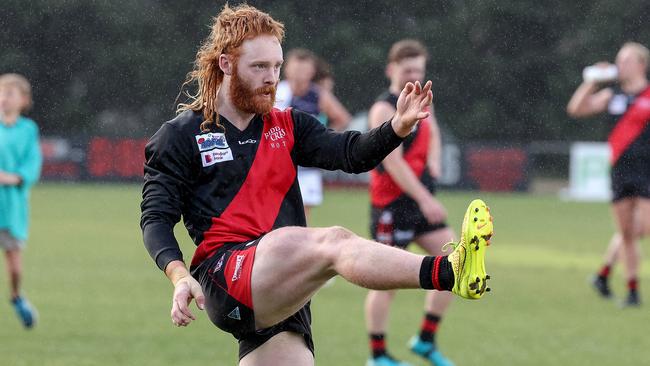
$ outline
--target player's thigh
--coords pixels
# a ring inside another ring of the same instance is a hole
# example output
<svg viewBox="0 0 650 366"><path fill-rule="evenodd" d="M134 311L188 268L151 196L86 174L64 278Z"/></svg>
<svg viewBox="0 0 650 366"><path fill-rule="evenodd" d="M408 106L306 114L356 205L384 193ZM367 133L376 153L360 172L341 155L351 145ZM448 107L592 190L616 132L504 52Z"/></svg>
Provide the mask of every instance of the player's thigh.
<svg viewBox="0 0 650 366"><path fill-rule="evenodd" d="M624 241L632 240L636 234L635 213L635 209L637 201L637 197L626 197L612 202L612 211L618 228L622 236Z"/></svg>
<svg viewBox="0 0 650 366"><path fill-rule="evenodd" d="M343 240L347 230L340 228L317 228L285 227L273 231L262 238L257 247L251 278L251 289L257 327L267 327L273 325L294 313L307 303L311 297L325 282L336 274L333 268L333 257L341 240L336 240L338 234Z"/></svg>
<svg viewBox="0 0 650 366"><path fill-rule="evenodd" d="M314 360L313 355L306 345L303 335L291 332L281 332L271 338L262 345L241 359L238 366L262 366L273 365L275 366L314 365Z"/></svg>
<svg viewBox="0 0 650 366"><path fill-rule="evenodd" d="M428 254L437 256L446 254L442 251L442 247L447 243L455 240L455 236L453 231L448 227L443 227L436 230L426 232L420 235L415 238L415 242L427 252Z"/></svg>

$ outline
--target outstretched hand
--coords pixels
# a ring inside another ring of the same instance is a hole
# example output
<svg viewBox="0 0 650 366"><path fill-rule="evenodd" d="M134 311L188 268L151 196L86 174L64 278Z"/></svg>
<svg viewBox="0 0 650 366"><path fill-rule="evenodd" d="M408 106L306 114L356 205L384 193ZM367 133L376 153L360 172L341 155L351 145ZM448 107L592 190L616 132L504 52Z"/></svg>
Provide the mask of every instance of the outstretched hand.
<svg viewBox="0 0 650 366"><path fill-rule="evenodd" d="M431 91L432 81L427 81L423 88L418 80L414 83L408 82L400 93L397 103L395 115L391 122L393 128L397 135L401 137L406 137L411 131L418 121L429 117L430 112L425 109L432 104L432 93Z"/></svg>
<svg viewBox="0 0 650 366"><path fill-rule="evenodd" d="M192 276L187 276L182 278L175 283L175 287L173 295L171 314L172 322L177 326L187 326L192 321L196 319L195 317L189 308L190 301L194 298L199 309L203 311L205 304L205 298L200 285Z"/></svg>

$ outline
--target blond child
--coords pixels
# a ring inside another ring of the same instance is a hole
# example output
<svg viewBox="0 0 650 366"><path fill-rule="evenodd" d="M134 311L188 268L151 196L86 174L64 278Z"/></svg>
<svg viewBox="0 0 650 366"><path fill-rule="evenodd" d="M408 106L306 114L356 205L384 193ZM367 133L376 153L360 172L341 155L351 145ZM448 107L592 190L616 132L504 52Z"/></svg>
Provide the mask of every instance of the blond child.
<svg viewBox="0 0 650 366"><path fill-rule="evenodd" d="M24 116L32 105L31 87L26 78L17 74L0 74L0 247L4 250L9 278L11 301L23 325L28 329L34 326L36 318L36 313L34 308L21 293L20 288L22 273L22 265L21 254L28 236L29 218L29 196L31 188L39 178L42 160L37 126L34 121Z"/></svg>

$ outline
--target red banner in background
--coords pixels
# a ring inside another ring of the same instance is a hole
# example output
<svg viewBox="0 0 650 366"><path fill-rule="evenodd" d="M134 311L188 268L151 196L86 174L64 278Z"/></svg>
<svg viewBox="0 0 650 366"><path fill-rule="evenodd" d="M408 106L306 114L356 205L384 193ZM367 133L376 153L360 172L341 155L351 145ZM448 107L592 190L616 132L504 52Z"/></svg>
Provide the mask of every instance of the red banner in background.
<svg viewBox="0 0 650 366"><path fill-rule="evenodd" d="M528 168L529 158L526 150L518 147L499 147L481 146L479 147L470 147L465 152L465 183L466 187L483 191L521 191L528 189Z"/></svg>
<svg viewBox="0 0 650 366"><path fill-rule="evenodd" d="M44 160L42 172L42 179L61 180L124 180L141 181L143 176L144 148L148 140L143 139L94 137L78 144L73 144L68 139L45 137L40 140Z"/></svg>
<svg viewBox="0 0 650 366"><path fill-rule="evenodd" d="M144 151L148 139L111 139L100 137L94 137L89 141L86 159L86 164L88 177L92 179L104 178L117 179L140 179L143 175Z"/></svg>

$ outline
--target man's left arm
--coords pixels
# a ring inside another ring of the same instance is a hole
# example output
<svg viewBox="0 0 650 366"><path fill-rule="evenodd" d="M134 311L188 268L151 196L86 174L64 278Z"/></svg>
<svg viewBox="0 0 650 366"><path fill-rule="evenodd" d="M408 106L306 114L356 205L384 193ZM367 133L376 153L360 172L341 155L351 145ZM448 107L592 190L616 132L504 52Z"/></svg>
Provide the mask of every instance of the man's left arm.
<svg viewBox="0 0 650 366"><path fill-rule="evenodd" d="M431 83L429 80L424 87L418 82L407 84L400 94L397 104L396 112L392 119L365 133L350 131L339 133L324 128L315 118L298 111L291 111L294 122L295 155L298 165L309 167L317 167L330 170L339 169L349 173L359 173L367 171L375 167L409 135L418 121L430 117L428 107L432 102Z"/></svg>
<svg viewBox="0 0 650 366"><path fill-rule="evenodd" d="M373 168L378 164L393 150L402 142L402 138L395 134L389 121L365 133L355 131L337 132L326 128L315 118L305 113L293 110L294 129L297 165L308 167L316 167L328 170L342 170L349 173L359 173L367 171Z"/></svg>

